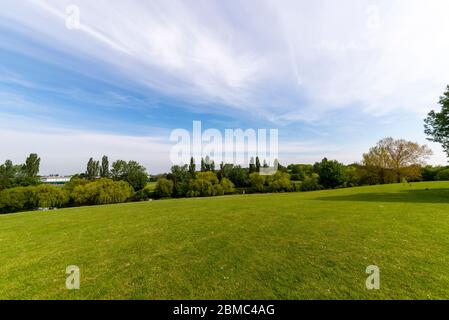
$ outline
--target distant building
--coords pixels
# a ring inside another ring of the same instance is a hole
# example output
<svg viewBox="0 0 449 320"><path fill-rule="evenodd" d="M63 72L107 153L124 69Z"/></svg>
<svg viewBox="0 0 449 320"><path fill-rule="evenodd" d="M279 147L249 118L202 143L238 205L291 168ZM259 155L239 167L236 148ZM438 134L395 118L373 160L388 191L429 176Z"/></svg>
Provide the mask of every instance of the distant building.
<svg viewBox="0 0 449 320"><path fill-rule="evenodd" d="M49 176L44 176L40 177L41 182L45 184L58 185L62 185L70 181L72 176L63 176L55 175L51 175Z"/></svg>

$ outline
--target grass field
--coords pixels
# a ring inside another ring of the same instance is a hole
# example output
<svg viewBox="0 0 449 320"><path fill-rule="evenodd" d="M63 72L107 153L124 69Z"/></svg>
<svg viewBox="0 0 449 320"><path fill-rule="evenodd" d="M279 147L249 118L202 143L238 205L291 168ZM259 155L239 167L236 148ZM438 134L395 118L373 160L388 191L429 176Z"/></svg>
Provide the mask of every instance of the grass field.
<svg viewBox="0 0 449 320"><path fill-rule="evenodd" d="M303 193L273 194L170 200L67 209L50 212L31 212L0 216L0 299L223 299L360 299L417 298L428 299L449 298L449 182L392 185ZM65 270L68 265L78 265L81 270L81 289L69 291L65 287ZM366 267L373 264L379 266L381 274L381 289L369 291L365 289Z"/></svg>

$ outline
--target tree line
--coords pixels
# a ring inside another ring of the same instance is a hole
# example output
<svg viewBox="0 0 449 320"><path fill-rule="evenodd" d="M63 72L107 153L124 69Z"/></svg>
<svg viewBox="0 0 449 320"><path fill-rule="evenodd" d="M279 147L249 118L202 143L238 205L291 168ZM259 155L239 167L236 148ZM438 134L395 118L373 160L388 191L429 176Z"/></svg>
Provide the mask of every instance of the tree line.
<svg viewBox="0 0 449 320"><path fill-rule="evenodd" d="M345 165L335 160L324 159L312 165L304 164L293 164L283 166L277 162L278 171L272 175L260 175L261 167L269 167L265 160L260 161L259 157L252 158L248 167L224 163L220 163L218 169L210 158L201 159L200 167L197 171L195 159L191 158L189 165L173 165L169 173L150 177L145 167L136 161L116 160L110 167L108 156L103 156L101 161L90 158L87 163L85 172L72 176L71 180L62 187L41 184L38 176L40 159L36 154L31 154L22 165L14 165L9 160L0 166L0 212L4 213L45 208L106 204L153 199L191 197L204 197L248 193L310 191L366 185L428 180L449 179L449 167L440 167L424 166L425 160L431 153L430 149L413 142L388 138L382 140L363 155L361 163ZM155 185L149 183L151 179L156 180Z"/></svg>

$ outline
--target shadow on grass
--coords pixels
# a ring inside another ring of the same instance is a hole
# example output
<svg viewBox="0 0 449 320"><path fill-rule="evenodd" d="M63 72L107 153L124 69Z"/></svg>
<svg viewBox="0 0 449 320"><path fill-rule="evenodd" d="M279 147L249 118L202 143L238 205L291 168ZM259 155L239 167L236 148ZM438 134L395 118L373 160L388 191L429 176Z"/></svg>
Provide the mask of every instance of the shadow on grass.
<svg viewBox="0 0 449 320"><path fill-rule="evenodd" d="M397 202L420 203L449 203L449 189L422 189L420 190L405 190L395 193L383 193L377 192L365 193L337 196L328 196L316 198L314 200L327 201L351 201L374 202Z"/></svg>

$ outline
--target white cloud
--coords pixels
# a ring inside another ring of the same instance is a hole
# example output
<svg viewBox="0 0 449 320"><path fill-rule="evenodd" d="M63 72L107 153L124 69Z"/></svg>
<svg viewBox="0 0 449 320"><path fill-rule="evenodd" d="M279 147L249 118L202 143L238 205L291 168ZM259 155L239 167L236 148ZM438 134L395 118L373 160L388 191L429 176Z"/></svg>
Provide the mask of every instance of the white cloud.
<svg viewBox="0 0 449 320"><path fill-rule="evenodd" d="M9 27L18 29L56 49L81 57L106 63L111 69L124 77L123 82L132 81L174 96L210 104L257 111L259 115L273 121L282 120L295 121L310 118L327 110L356 105L369 114L384 114L396 109L423 114L434 105L447 82L449 46L449 20L446 16L449 6L448 0L434 0L428 3L417 0L373 1L369 0L319 1L252 1L244 4L203 1L115 1L59 0L18 2L10 0L6 2L0 15L12 22ZM65 29L66 7L73 4L80 7L81 30L76 31ZM90 69L86 73L95 73Z"/></svg>

